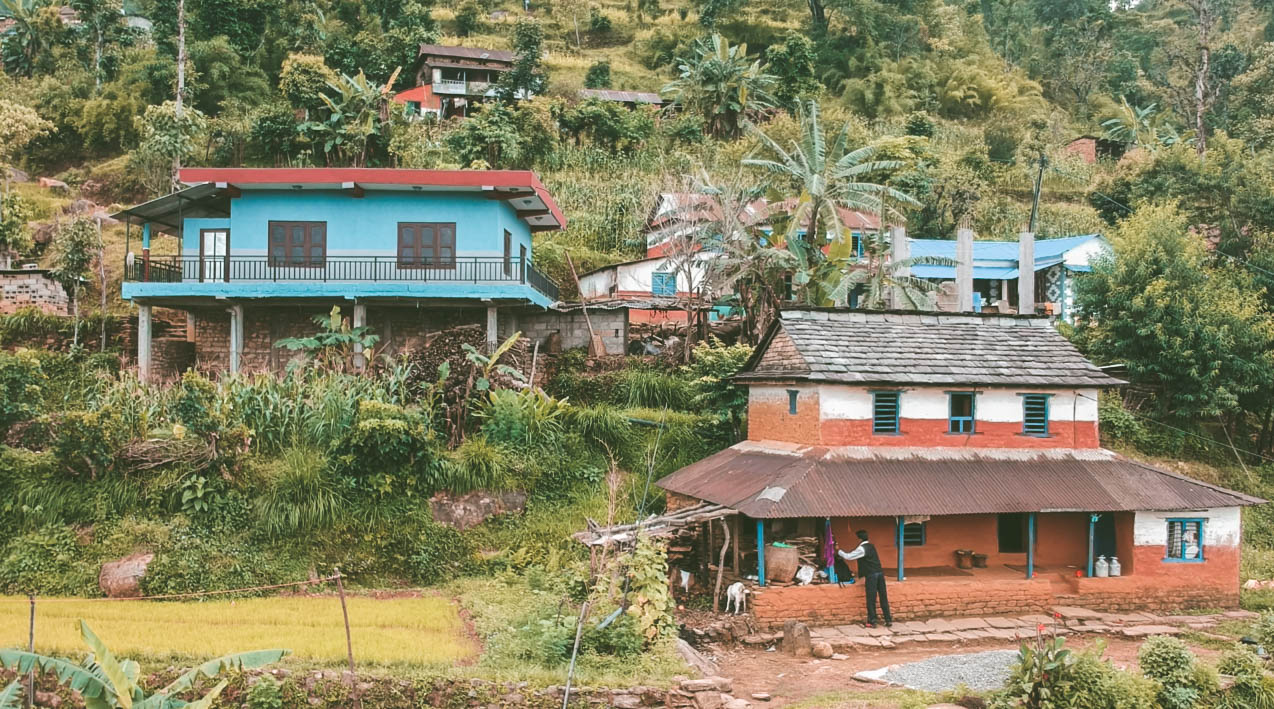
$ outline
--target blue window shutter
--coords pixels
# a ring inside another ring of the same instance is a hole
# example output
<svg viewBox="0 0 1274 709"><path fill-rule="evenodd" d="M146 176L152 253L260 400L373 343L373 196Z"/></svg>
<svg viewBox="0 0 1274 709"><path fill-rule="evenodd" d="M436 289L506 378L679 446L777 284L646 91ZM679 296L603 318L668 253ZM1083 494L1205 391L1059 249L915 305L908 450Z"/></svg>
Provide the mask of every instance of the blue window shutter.
<svg viewBox="0 0 1274 709"><path fill-rule="evenodd" d="M1042 436L1049 435L1049 394L1023 394L1023 433L1027 435Z"/></svg>
<svg viewBox="0 0 1274 709"><path fill-rule="evenodd" d="M976 418L975 407L976 402L975 393L971 392L949 392L949 433L964 434L971 434L975 432L976 426L975 422Z"/></svg>
<svg viewBox="0 0 1274 709"><path fill-rule="evenodd" d="M676 296L676 273L670 273L656 272L652 274L652 295L659 296Z"/></svg>
<svg viewBox="0 0 1274 709"><path fill-rule="evenodd" d="M786 390L789 398L789 414L794 415L797 413L798 398L799 392L798 390Z"/></svg>
<svg viewBox="0 0 1274 709"><path fill-rule="evenodd" d="M899 392L873 392L873 434L896 434L900 432L899 419L899 402L900 396Z"/></svg>

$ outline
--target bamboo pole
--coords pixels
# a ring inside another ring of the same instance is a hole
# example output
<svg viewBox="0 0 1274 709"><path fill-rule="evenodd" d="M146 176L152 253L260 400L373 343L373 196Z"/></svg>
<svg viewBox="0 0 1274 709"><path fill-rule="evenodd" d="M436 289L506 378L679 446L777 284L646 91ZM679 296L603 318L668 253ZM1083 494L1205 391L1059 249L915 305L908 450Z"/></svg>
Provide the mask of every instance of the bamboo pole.
<svg viewBox="0 0 1274 709"><path fill-rule="evenodd" d="M723 573L727 552L731 544L730 524L728 522L728 518L721 518L721 522L724 530L724 542L722 545L720 553L715 587L713 597L713 609L714 613L719 612L719 606L721 587L723 579Z"/></svg>
<svg viewBox="0 0 1274 709"><path fill-rule="evenodd" d="M344 592L342 579L343 575L338 567L336 570L336 580L344 622L347 645L347 649L348 667L351 674L355 674L355 664L352 649L352 641L345 594Z"/></svg>

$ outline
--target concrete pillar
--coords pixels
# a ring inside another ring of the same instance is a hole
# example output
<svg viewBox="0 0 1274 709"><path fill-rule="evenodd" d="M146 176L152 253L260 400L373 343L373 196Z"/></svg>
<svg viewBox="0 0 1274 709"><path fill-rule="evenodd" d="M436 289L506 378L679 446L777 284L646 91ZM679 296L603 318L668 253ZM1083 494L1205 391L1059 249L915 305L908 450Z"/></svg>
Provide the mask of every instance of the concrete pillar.
<svg viewBox="0 0 1274 709"><path fill-rule="evenodd" d="M907 239L905 227L901 226L890 227L890 255L891 263L896 264L904 262L910 258L909 243ZM896 309L908 308L909 301L901 288L895 287L891 296L892 301L890 307ZM895 279L902 280L910 277L910 267L902 267L892 271Z"/></svg>
<svg viewBox="0 0 1274 709"><path fill-rule="evenodd" d="M353 315L352 322L355 329L366 325L366 305L362 303L356 302L353 307ZM361 371L365 368L367 362L363 346L357 343L354 346L354 352L353 361L356 370Z"/></svg>
<svg viewBox="0 0 1274 709"><path fill-rule="evenodd" d="M486 324L486 332L488 352L494 352L498 344L498 308L493 305L487 307Z"/></svg>
<svg viewBox="0 0 1274 709"><path fill-rule="evenodd" d="M152 306L144 304L139 305L137 337L138 345L137 359L139 379L143 382L149 382L151 377L152 343Z"/></svg>
<svg viewBox="0 0 1274 709"><path fill-rule="evenodd" d="M1022 314L1034 314L1036 300L1034 270L1034 234L1030 232L1022 232L1019 237L1019 244L1018 311Z"/></svg>
<svg viewBox="0 0 1274 709"><path fill-rule="evenodd" d="M196 325L195 318L192 312L187 311L186 316L186 338L187 342L195 342L196 338Z"/></svg>
<svg viewBox="0 0 1274 709"><path fill-rule="evenodd" d="M957 231L956 260L957 312L971 312L973 307L973 230L967 227L960 227Z"/></svg>
<svg viewBox="0 0 1274 709"><path fill-rule="evenodd" d="M240 305L232 305L228 311L230 315L229 350L229 374L237 374L240 370L244 345L244 307Z"/></svg>

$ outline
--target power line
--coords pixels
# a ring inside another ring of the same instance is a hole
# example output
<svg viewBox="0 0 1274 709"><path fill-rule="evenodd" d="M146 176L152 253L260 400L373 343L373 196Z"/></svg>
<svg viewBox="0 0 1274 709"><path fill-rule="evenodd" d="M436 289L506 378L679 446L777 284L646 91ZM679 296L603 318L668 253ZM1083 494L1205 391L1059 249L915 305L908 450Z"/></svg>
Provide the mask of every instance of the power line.
<svg viewBox="0 0 1274 709"><path fill-rule="evenodd" d="M1124 410L1131 416L1192 437L1220 446L1238 450L1233 446L1212 438L1170 425L1135 411L1125 408ZM1274 463L1274 458L1252 451L1243 450L1242 453L1256 457L1268 462ZM1100 403L1098 399L1081 394L1076 394L1081 398Z"/></svg>

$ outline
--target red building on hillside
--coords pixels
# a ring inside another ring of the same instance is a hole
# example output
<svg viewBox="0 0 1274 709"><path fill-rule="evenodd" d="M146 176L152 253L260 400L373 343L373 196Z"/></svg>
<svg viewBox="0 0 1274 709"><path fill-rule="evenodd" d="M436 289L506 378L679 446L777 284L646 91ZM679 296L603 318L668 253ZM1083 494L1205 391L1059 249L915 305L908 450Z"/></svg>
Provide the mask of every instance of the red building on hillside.
<svg viewBox="0 0 1274 709"><path fill-rule="evenodd" d="M766 557L777 552L771 543L830 534L848 549L855 529L867 529L896 583L889 591L896 618L1045 611L1056 603L1108 610L1132 608L1234 607L1238 602L1242 507L1265 501L1130 460L1099 447L1098 391L1121 385L1088 361L1042 317L933 314L806 309L785 311L737 379L749 387L748 440L661 479L673 510L699 505L732 518L735 574L756 577L755 614L765 624L791 619L843 622L862 620L864 606L861 585L775 586L792 578L767 578ZM959 552L977 554L984 568L958 568ZM1107 559L1118 559L1119 577L1094 577Z"/></svg>

